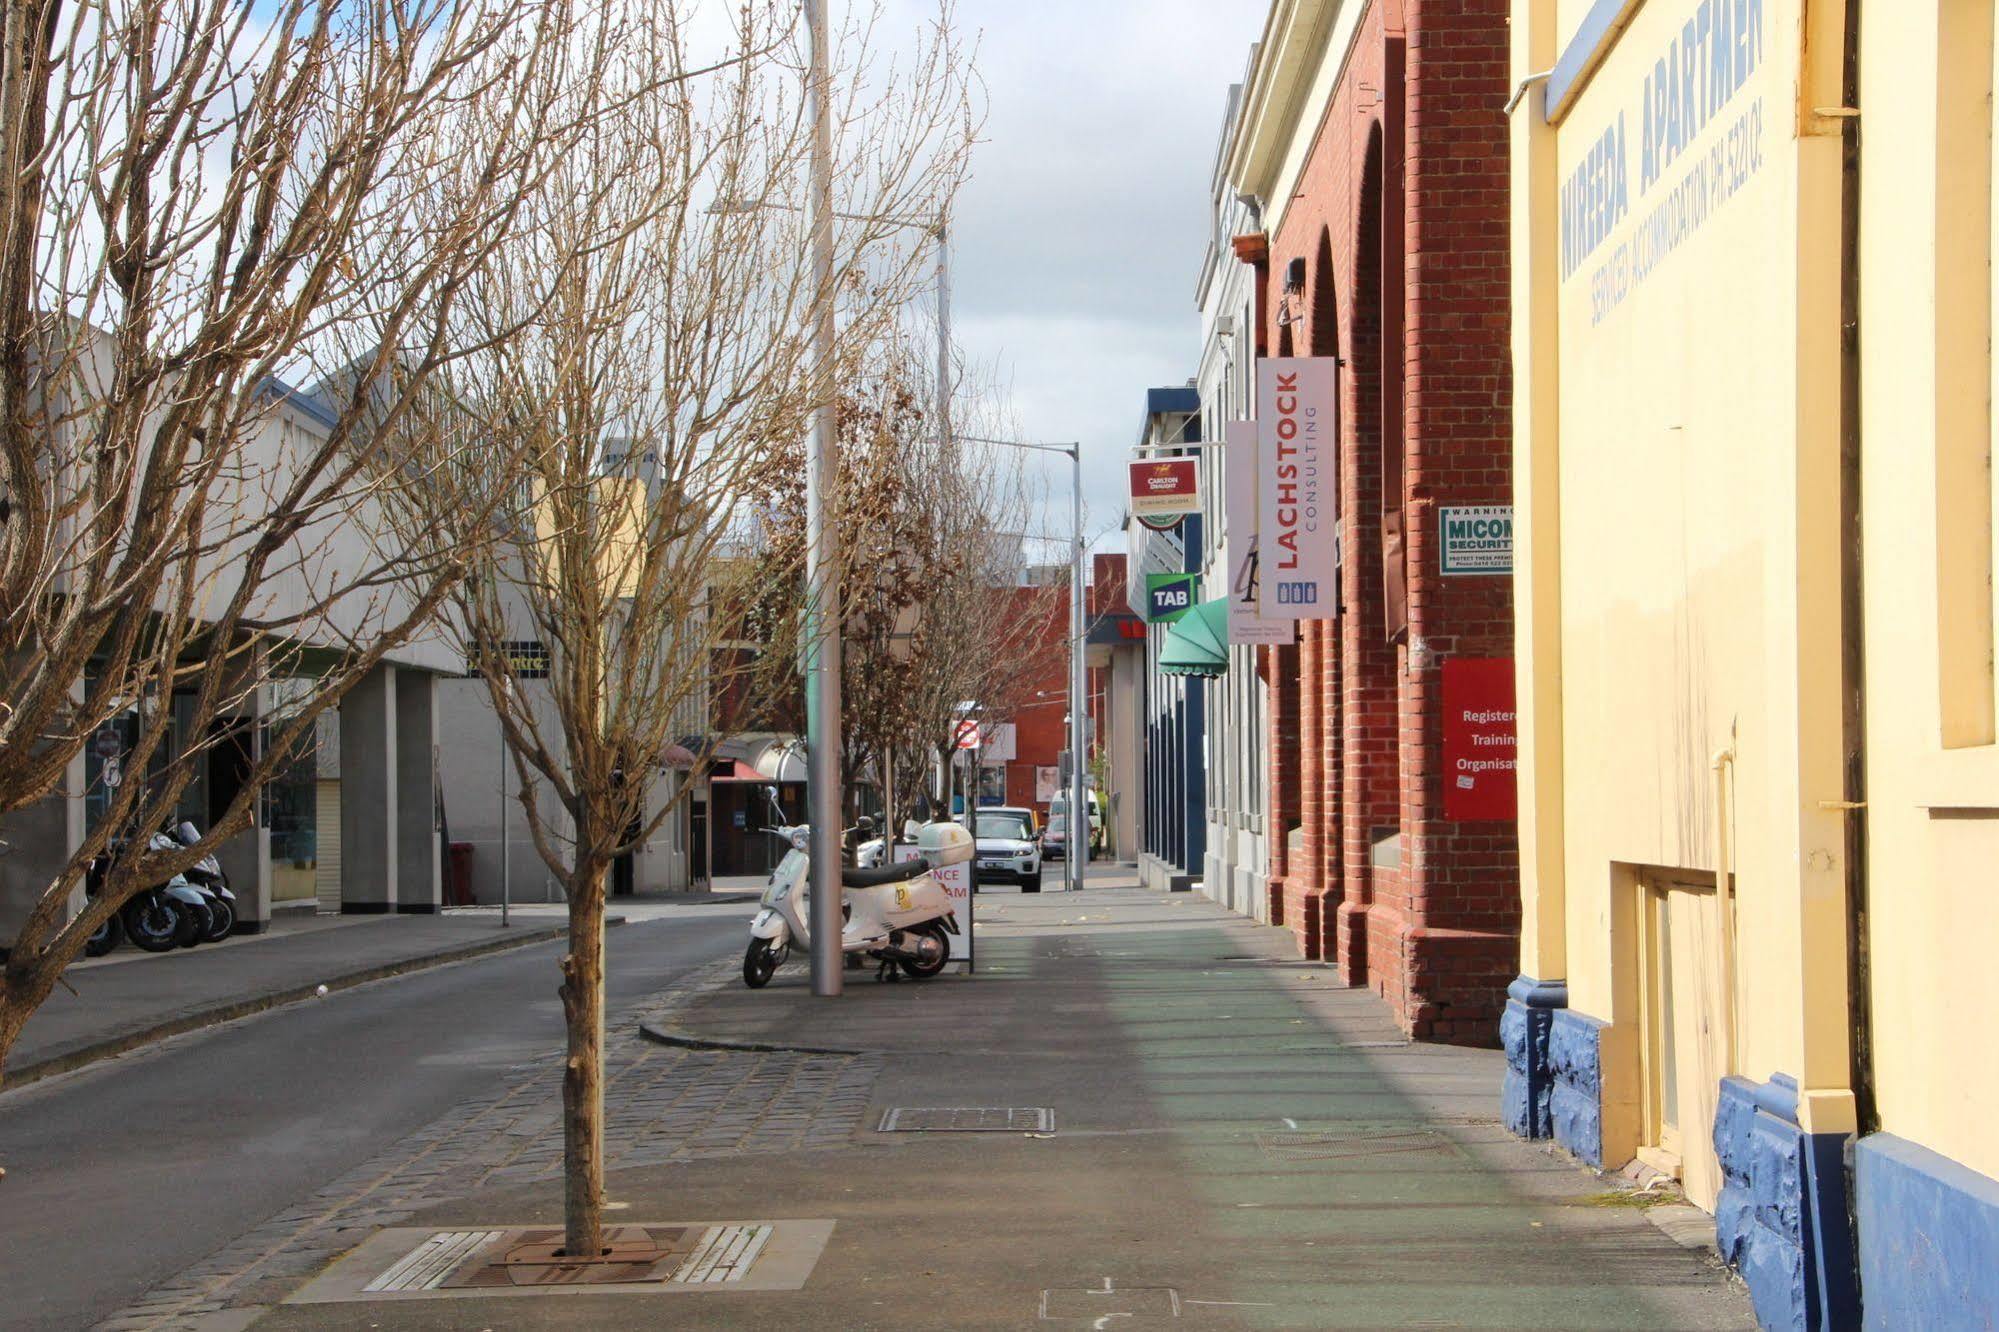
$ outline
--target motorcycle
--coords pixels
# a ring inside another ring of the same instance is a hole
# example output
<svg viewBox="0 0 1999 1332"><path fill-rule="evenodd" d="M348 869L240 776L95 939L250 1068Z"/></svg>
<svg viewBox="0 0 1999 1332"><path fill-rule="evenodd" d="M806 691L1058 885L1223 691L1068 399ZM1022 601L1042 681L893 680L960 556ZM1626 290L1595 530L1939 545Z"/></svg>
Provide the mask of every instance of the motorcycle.
<svg viewBox="0 0 1999 1332"><path fill-rule="evenodd" d="M212 937L221 897L196 887L185 875L177 874L136 894L86 941L85 956L95 957L107 954L128 939L143 951L162 953L179 948L192 948ZM123 841L115 841L91 861L85 876L86 896L99 896L112 863L125 850ZM176 850L183 844L175 837L156 832L148 840L149 850Z"/></svg>
<svg viewBox="0 0 1999 1332"><path fill-rule="evenodd" d="M101 957L114 950L125 941L126 931L119 912L112 912L86 942L84 952L87 957ZM107 865L105 855L99 855L93 859L86 873L85 886L86 896L93 899L98 896Z"/></svg>
<svg viewBox="0 0 1999 1332"><path fill-rule="evenodd" d="M211 919L203 938L203 942L218 942L230 936L237 920L236 899L216 856L210 854L184 872L190 885L206 896ZM184 820L173 831L172 837L182 847L193 847L200 839L200 834L192 823Z"/></svg>
<svg viewBox="0 0 1999 1332"><path fill-rule="evenodd" d="M971 837L956 823L936 822L923 825L918 836L919 859L875 868L843 867L843 954L876 961L878 981L899 980L898 972L919 980L937 976L949 961L949 937L960 932L948 894L931 870L971 859ZM780 824L764 831L782 839L788 848L763 894L743 962L744 981L751 989L764 987L795 946L809 947L808 826L786 824L772 799Z"/></svg>

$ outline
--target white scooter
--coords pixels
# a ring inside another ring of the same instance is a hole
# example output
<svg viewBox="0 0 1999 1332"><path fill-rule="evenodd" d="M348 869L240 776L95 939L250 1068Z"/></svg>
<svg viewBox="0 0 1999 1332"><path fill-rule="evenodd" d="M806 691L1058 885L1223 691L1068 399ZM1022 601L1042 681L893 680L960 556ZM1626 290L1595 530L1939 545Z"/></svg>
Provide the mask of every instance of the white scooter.
<svg viewBox="0 0 1999 1332"><path fill-rule="evenodd" d="M948 894L931 870L971 859L973 851L970 835L956 823L929 823L919 830L919 859L877 868L844 867L842 884L846 924L842 936L842 953L876 960L878 980L898 980L897 969L914 979L928 979L940 973L950 958L949 936L961 932ZM797 825L765 829L784 840L788 848L764 892L744 958L743 977L750 989L765 986L793 947L809 947L808 827Z"/></svg>

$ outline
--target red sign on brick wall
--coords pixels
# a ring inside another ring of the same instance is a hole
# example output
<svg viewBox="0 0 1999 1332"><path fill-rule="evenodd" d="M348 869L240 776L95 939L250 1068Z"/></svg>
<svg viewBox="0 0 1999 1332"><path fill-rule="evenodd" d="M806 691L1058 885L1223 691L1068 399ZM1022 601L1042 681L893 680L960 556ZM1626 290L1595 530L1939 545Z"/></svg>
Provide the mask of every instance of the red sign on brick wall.
<svg viewBox="0 0 1999 1332"><path fill-rule="evenodd" d="M1512 820L1516 817L1517 779L1517 747L1514 666L1513 660L1448 658L1442 665L1443 710L1444 816L1453 821Z"/></svg>

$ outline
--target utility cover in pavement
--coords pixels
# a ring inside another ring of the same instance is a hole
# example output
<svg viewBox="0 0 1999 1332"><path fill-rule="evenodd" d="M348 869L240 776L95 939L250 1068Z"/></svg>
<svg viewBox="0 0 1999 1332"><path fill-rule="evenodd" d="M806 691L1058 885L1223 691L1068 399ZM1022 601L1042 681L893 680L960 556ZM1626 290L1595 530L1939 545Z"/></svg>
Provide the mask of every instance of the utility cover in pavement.
<svg viewBox="0 0 1999 1332"><path fill-rule="evenodd" d="M1054 1113L1049 1107L893 1107L886 1112L877 1128L877 1132L1054 1132Z"/></svg>
<svg viewBox="0 0 1999 1332"><path fill-rule="evenodd" d="M831 1236L832 1221L777 1222L703 1222L618 1225L605 1229L605 1251L591 1261L573 1261L562 1251L563 1231L553 1226L447 1230L405 1227L382 1230L284 1302L319 1303L576 1293L690 1293L703 1290L796 1290L802 1288Z"/></svg>

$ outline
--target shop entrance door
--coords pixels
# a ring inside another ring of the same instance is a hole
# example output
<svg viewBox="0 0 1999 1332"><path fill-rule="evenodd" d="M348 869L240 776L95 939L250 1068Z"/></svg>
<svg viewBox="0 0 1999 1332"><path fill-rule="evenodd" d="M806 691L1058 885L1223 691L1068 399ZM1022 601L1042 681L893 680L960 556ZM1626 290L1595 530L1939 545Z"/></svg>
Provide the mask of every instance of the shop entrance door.
<svg viewBox="0 0 1999 1332"><path fill-rule="evenodd" d="M1712 876L1674 872L1651 872L1640 877L1639 955L1645 1124L1640 1160L1679 1179L1690 1200L1711 1212L1722 1181L1711 1138L1722 1076L1726 1074L1731 1015L1720 907Z"/></svg>

